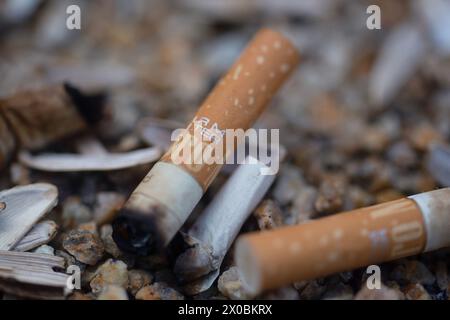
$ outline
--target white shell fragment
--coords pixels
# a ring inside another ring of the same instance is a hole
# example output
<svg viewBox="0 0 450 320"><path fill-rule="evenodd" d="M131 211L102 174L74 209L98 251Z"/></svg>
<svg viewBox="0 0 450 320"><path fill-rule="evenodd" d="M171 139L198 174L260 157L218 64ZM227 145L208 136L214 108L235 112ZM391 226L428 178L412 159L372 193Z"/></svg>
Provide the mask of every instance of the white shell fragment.
<svg viewBox="0 0 450 320"><path fill-rule="evenodd" d="M45 153L34 156L29 153L24 151L19 154L19 160L25 165L33 169L51 172L70 172L93 171L106 171L123 169L153 162L159 159L161 155L161 149L153 147L151 148L146 148L125 153L86 154L71 154Z"/></svg>
<svg viewBox="0 0 450 320"><path fill-rule="evenodd" d="M64 258L50 255L24 252L0 251L0 291L24 297L40 299L55 299L62 298L70 292L67 286L68 279L68 275L64 273L54 271L54 268L63 269L65 264Z"/></svg>
<svg viewBox="0 0 450 320"><path fill-rule="evenodd" d="M42 245L46 244L52 240L56 234L57 230L57 224L53 221L47 220L39 223L34 226L14 247L13 251L28 251L38 247Z"/></svg>
<svg viewBox="0 0 450 320"><path fill-rule="evenodd" d="M421 32L418 27L410 23L406 23L398 27L388 36L383 45L374 66L369 79L369 96L372 102L377 106L384 106L392 101L409 79L413 76L426 53L426 45Z"/></svg>
<svg viewBox="0 0 450 320"><path fill-rule="evenodd" d="M0 193L0 250L11 250L35 224L40 219L56 205L58 193L56 187L50 184L42 183L38 183L25 186L20 186L4 191Z"/></svg>

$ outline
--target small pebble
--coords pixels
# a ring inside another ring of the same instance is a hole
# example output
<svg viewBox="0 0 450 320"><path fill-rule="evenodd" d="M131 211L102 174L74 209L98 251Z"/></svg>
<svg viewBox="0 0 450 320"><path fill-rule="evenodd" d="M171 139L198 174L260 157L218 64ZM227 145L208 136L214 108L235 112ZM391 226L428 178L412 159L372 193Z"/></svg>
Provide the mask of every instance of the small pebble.
<svg viewBox="0 0 450 320"><path fill-rule="evenodd" d="M143 287L149 285L153 282L153 276L149 273L143 270L133 269L128 272L128 276L129 280L128 289L130 293L134 296L135 296L138 291Z"/></svg>
<svg viewBox="0 0 450 320"><path fill-rule="evenodd" d="M299 300L299 296L300 297L298 292L295 288L291 286L287 286L287 287L280 288L269 292L263 295L261 299L272 300Z"/></svg>
<svg viewBox="0 0 450 320"><path fill-rule="evenodd" d="M412 131L411 129L407 136L409 139L413 147L420 151L426 151L429 146L433 143L443 142L444 140L438 131L429 124L422 124L420 125L416 125Z"/></svg>
<svg viewBox="0 0 450 320"><path fill-rule="evenodd" d="M403 293L396 289L390 288L383 284L382 284L380 289L369 289L364 283L362 287L355 296L355 300L404 300L404 296Z"/></svg>
<svg viewBox="0 0 450 320"><path fill-rule="evenodd" d="M348 190L346 194L345 202L344 207L344 211L347 211L356 209L369 206L373 204L374 200L372 195L367 192L363 189L357 186L349 186Z"/></svg>
<svg viewBox="0 0 450 320"><path fill-rule="evenodd" d="M62 207L62 212L63 226L66 228L72 228L77 226L82 223L88 222L92 220L92 215L90 210L86 205L82 204L80 198L75 196L71 196L64 200Z"/></svg>
<svg viewBox="0 0 450 320"><path fill-rule="evenodd" d="M387 146L389 142L389 137L383 129L376 127L369 127L362 132L362 136L357 138L362 140L362 145L367 152L377 153L383 151Z"/></svg>
<svg viewBox="0 0 450 320"><path fill-rule="evenodd" d="M45 254L51 255L55 255L55 249L53 247L46 245L41 245L33 250L34 253Z"/></svg>
<svg viewBox="0 0 450 320"><path fill-rule="evenodd" d="M320 299L326 290L326 285L322 284L322 280L318 279L319 280L313 280L308 282L308 283L301 292L300 295L300 299L303 300L311 300Z"/></svg>
<svg viewBox="0 0 450 320"><path fill-rule="evenodd" d="M429 269L421 262L417 260L403 260L399 265L395 267L391 274L392 279L405 284L413 283L417 283L425 285L433 285L436 279Z"/></svg>
<svg viewBox="0 0 450 320"><path fill-rule="evenodd" d="M184 296L174 289L169 287L164 282L158 282L151 285L145 286L138 291L135 296L137 300L184 300Z"/></svg>
<svg viewBox="0 0 450 320"><path fill-rule="evenodd" d="M414 283L416 284L411 284L407 286L404 290L405 296L407 300L431 300L431 297L422 285L418 283Z"/></svg>
<svg viewBox="0 0 450 320"><path fill-rule="evenodd" d="M250 299L251 295L245 289L240 275L237 268L234 266L223 272L219 278L218 283L218 289L222 294L230 299L235 300Z"/></svg>
<svg viewBox="0 0 450 320"><path fill-rule="evenodd" d="M317 196L317 191L314 187L308 186L304 186L306 187L300 189L298 193L293 202L291 209L296 216L296 223L304 222L310 220L314 212L314 203Z"/></svg>
<svg viewBox="0 0 450 320"><path fill-rule="evenodd" d="M446 290L449 285L450 285L450 279L448 274L447 265L445 261L438 261L436 265L435 272L436 281L438 286L441 290Z"/></svg>
<svg viewBox="0 0 450 320"><path fill-rule="evenodd" d="M402 141L394 144L388 149L387 154L387 158L393 163L397 166L401 168L410 168L414 166L417 162L418 158L413 148L406 141Z"/></svg>
<svg viewBox="0 0 450 320"><path fill-rule="evenodd" d="M107 286L103 288L98 297L97 300L128 300L128 296L126 290L122 287L115 285L107 285Z"/></svg>
<svg viewBox="0 0 450 320"><path fill-rule="evenodd" d="M122 254L122 252L118 247L112 237L112 234L113 230L111 225L107 224L108 225L103 225L100 230L100 236L105 248L105 251L115 258L119 258Z"/></svg>
<svg viewBox="0 0 450 320"><path fill-rule="evenodd" d="M90 221L90 222L83 223L78 226L77 228L78 230L87 231L92 233L96 235L98 235L97 225L94 221Z"/></svg>
<svg viewBox="0 0 450 320"><path fill-rule="evenodd" d="M322 299L327 300L349 300L353 299L354 295L353 290L350 285L346 285L342 283L337 283L337 284L331 287L332 288L328 287L325 293L322 297Z"/></svg>
<svg viewBox="0 0 450 320"><path fill-rule="evenodd" d="M94 298L89 294L82 293L78 291L74 291L68 298L68 300L94 300Z"/></svg>
<svg viewBox="0 0 450 320"><path fill-rule="evenodd" d="M79 267L83 272L86 268L86 265L83 263L77 260L76 259L75 257L63 250L55 250L55 256L58 256L64 258L65 262L65 267L72 266L70 265L75 265Z"/></svg>
<svg viewBox="0 0 450 320"><path fill-rule="evenodd" d="M294 200L296 196L298 191L303 187L304 183L301 171L297 167L293 166L288 166L286 165L281 168L280 174L275 185L273 193L274 197L280 205L285 205L289 203Z"/></svg>
<svg viewBox="0 0 450 320"><path fill-rule="evenodd" d="M260 230L270 230L282 225L283 221L282 212L278 205L272 200L264 200L256 209L253 215L257 220Z"/></svg>
<svg viewBox="0 0 450 320"><path fill-rule="evenodd" d="M129 283L128 276L127 265L123 261L117 260L109 259L99 267L96 272L90 283L90 285L92 292L97 293L101 292L106 286L111 285L115 285L123 288L127 288Z"/></svg>
<svg viewBox="0 0 450 320"><path fill-rule="evenodd" d="M344 180L339 177L330 176L322 182L320 186L316 200L314 206L317 213L321 216L330 214L335 213L341 210L343 206L344 202L344 196L346 188Z"/></svg>
<svg viewBox="0 0 450 320"><path fill-rule="evenodd" d="M71 231L64 237L63 244L64 249L68 251L72 255L79 261L86 264L90 265L94 265L103 257L104 251L104 246L99 236L88 231L84 230L78 230L76 229Z"/></svg>

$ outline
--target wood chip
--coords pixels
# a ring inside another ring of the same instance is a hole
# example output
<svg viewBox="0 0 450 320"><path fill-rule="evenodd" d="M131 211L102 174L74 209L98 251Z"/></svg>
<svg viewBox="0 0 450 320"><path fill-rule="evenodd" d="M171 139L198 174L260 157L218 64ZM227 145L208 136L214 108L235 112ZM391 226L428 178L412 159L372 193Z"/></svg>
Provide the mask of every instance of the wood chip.
<svg viewBox="0 0 450 320"><path fill-rule="evenodd" d="M63 298L69 291L66 286L68 275L63 273L54 271L54 268L62 269L65 263L63 258L45 254L29 253L20 252L0 251L0 290L7 293L29 298L44 299L52 299Z"/></svg>
<svg viewBox="0 0 450 320"><path fill-rule="evenodd" d="M161 155L161 149L152 147L133 151L121 154L116 153L98 154L90 154L92 155L45 153L34 156L29 153L24 151L19 154L19 160L25 165L33 169L51 172L70 172L93 171L106 171L123 169L153 162L159 159Z"/></svg>
<svg viewBox="0 0 450 320"><path fill-rule="evenodd" d="M4 208L0 212L0 250L11 250L33 226L33 225L56 205L58 193L56 187L50 184L40 183L24 186L16 187L0 193L0 202Z"/></svg>

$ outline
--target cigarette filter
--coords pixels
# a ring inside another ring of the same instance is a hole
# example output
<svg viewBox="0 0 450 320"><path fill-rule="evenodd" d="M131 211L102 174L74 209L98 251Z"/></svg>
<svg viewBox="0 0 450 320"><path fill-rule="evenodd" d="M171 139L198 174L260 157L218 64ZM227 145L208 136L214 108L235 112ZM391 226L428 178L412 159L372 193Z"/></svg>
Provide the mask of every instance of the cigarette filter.
<svg viewBox="0 0 450 320"><path fill-rule="evenodd" d="M298 64L299 58L297 51L287 39L275 31L264 29L257 34L229 71L218 83L200 107L184 134L194 135L194 130L201 131L202 138L200 142L203 150L214 141L213 137L221 136L225 129L249 129L281 85ZM218 163L211 164L190 162L174 163L171 156L180 146L185 135L181 135L169 150L151 170L132 194L114 224L114 238L122 250L146 254L152 246L166 246L185 221L223 165ZM231 149L224 152L229 153Z"/></svg>
<svg viewBox="0 0 450 320"><path fill-rule="evenodd" d="M409 197L308 222L304 224L258 233L252 233L238 238L235 251L236 262L251 292L255 293L289 284L296 281L314 279L335 273L392 260L450 246L450 187Z"/></svg>
<svg viewBox="0 0 450 320"><path fill-rule="evenodd" d="M185 282L197 279L208 274L207 278L202 280L202 286L195 285L196 293L208 290L218 275L218 270L226 254L244 223L263 197L275 179L275 175L262 175L261 170L268 167L256 159L249 160L252 156L248 157L246 163L240 165L188 231L185 237L190 248L180 255L176 261L174 270L178 277Z"/></svg>
<svg viewBox="0 0 450 320"><path fill-rule="evenodd" d="M0 155L0 169L4 166L18 148L33 149L42 147L59 139L88 128L88 124L100 119L105 98L103 94L85 95L75 88L67 84L44 88L34 91L24 91L0 100Z"/></svg>

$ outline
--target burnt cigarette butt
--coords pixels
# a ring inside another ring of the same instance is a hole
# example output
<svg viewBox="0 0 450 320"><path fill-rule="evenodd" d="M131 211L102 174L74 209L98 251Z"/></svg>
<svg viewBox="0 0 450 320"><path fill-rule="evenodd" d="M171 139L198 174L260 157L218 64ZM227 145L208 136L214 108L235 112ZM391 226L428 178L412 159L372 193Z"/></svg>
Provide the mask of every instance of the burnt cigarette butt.
<svg viewBox="0 0 450 320"><path fill-rule="evenodd" d="M9 148L10 150L19 148L34 149L42 147L50 143L88 128L88 123L93 123L99 120L101 116L105 98L103 94L86 95L68 84L63 85L53 86L33 91L23 91L9 97L0 99L0 128L2 141L8 134L14 136L14 148ZM3 132L5 123L8 128L7 132Z"/></svg>
<svg viewBox="0 0 450 320"><path fill-rule="evenodd" d="M182 162L177 164L172 161L172 155L181 144L185 135L195 135L194 130L200 131L202 136L202 150L214 141L211 137L221 133L226 129L249 129L281 85L295 68L299 61L299 55L294 46L282 35L272 30L262 29L253 39L225 76L221 79L203 103L185 131L147 175L128 200L114 225L114 239L123 250L147 254L153 244L164 246L168 244L187 218L221 168L223 164L199 164ZM225 150L225 155L232 150ZM148 234L152 229L154 234ZM223 146L228 145L224 141Z"/></svg>
<svg viewBox="0 0 450 320"><path fill-rule="evenodd" d="M238 238L235 253L236 263L244 277L249 290L255 293L289 284L293 282L313 279L369 265L397 259L440 248L450 246L450 187L405 198L320 219L296 226L286 227L259 233L251 233Z"/></svg>

